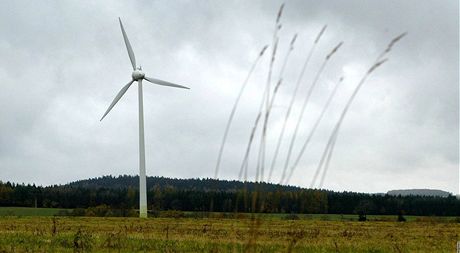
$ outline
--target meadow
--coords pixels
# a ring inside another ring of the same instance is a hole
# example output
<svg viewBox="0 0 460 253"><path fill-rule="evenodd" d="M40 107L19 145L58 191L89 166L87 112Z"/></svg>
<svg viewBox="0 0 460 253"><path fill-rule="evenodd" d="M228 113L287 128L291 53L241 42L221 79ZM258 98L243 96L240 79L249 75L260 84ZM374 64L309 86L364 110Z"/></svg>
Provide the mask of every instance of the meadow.
<svg viewBox="0 0 460 253"><path fill-rule="evenodd" d="M181 218L150 218L146 219L115 217L75 217L53 216L0 216L0 252L455 252L456 242L460 240L460 224L457 219L452 218L408 217L408 222L396 222L395 217L369 216L370 221L358 222L352 216L328 215L263 215L254 217L249 214L214 214L207 218L191 217L191 213Z"/></svg>
<svg viewBox="0 0 460 253"><path fill-rule="evenodd" d="M50 208L38 208L18 207L0 207L0 216L52 216L59 215L64 212L69 211L69 213L72 209Z"/></svg>

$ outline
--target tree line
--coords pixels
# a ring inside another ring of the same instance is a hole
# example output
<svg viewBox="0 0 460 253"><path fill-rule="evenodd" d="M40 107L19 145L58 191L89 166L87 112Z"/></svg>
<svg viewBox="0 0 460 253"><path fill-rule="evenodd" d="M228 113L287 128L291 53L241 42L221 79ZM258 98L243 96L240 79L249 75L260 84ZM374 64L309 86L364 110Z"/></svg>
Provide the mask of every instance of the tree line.
<svg viewBox="0 0 460 253"><path fill-rule="evenodd" d="M314 189L308 189L292 186L284 186L272 184L206 179L176 179L160 177L148 177L147 184L149 209L156 211L170 210L206 212L210 211L221 212L250 212L283 213L338 214L364 214L397 215L403 213L408 215L439 216L460 216L460 200L453 196L444 197L422 196L395 196L384 194L372 194L349 192L338 192ZM103 205L113 209L122 210L138 209L138 176L123 175L118 177L109 176L73 182L65 185L41 186L0 182L0 206L46 207L53 208L92 208Z"/></svg>

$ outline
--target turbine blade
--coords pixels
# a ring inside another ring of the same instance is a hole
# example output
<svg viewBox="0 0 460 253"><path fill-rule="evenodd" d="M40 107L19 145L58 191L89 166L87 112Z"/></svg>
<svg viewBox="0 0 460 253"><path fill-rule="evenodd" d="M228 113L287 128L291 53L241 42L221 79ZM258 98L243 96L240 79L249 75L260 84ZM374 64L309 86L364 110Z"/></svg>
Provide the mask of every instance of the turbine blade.
<svg viewBox="0 0 460 253"><path fill-rule="evenodd" d="M164 86L177 87L175 88L191 89L188 87L176 84L161 80L149 77L144 77L144 79L152 83L153 83Z"/></svg>
<svg viewBox="0 0 460 253"><path fill-rule="evenodd" d="M122 88L116 96L100 120L101 122L104 118L110 111L120 99L126 92L134 81L135 80L132 80Z"/></svg>
<svg viewBox="0 0 460 253"><path fill-rule="evenodd" d="M136 68L136 61L134 53L131 46L124 28L122 22L120 18L119 17L119 21L123 36L124 40L125 43L127 48L130 60L132 64L133 70L137 69Z"/></svg>

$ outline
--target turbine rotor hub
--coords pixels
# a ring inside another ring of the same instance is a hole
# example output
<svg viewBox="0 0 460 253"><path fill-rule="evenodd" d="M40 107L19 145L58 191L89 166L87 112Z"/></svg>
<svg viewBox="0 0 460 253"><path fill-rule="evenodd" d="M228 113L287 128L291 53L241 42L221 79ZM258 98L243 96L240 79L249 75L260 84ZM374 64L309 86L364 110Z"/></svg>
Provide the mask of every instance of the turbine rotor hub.
<svg viewBox="0 0 460 253"><path fill-rule="evenodd" d="M137 69L133 71L132 76L133 80L137 81L142 80L145 76L144 72L140 71L142 70Z"/></svg>

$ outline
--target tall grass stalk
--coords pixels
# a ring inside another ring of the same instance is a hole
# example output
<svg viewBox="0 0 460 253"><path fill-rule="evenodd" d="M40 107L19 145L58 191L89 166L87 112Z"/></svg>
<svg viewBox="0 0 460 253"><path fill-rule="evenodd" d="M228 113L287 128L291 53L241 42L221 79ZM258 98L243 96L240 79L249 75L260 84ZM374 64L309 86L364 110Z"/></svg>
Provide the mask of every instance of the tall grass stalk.
<svg viewBox="0 0 460 253"><path fill-rule="evenodd" d="M252 65L241 87L231 111L228 121L225 128L224 134L219 151L215 169L214 178L217 179L218 174L222 156L224 149L231 124L240 100L245 89L251 76L259 61L268 47L266 44L262 49L261 51Z"/></svg>
<svg viewBox="0 0 460 253"><path fill-rule="evenodd" d="M293 164L292 165L288 175L286 179L286 184L289 183L294 171L301 159L310 141L326 112L337 91L339 86L342 82L344 78L340 77L334 88L332 92L328 98L326 104L324 105L322 110L320 114L309 133L309 134L300 151Z"/></svg>
<svg viewBox="0 0 460 253"><path fill-rule="evenodd" d="M285 180L287 169L289 165L290 160L294 145L297 138L297 134L301 123L303 118L304 113L307 106L312 93L317 83L327 64L331 58L338 50L341 46L342 46L343 42L341 42L336 46L335 46L325 58L314 79L308 91L301 108L300 114L298 119L293 133L291 139L288 150L287 157L285 161L281 178L280 183L281 183Z"/></svg>
<svg viewBox="0 0 460 253"><path fill-rule="evenodd" d="M335 132L331 142L330 147L327 153L326 160L322 176L321 177L319 185L319 188L322 188L327 172L333 152L337 138L338 134L339 127L337 130Z"/></svg>
<svg viewBox="0 0 460 253"><path fill-rule="evenodd" d="M326 25L322 27L322 28L315 39L311 48L307 55L306 59L304 63L299 76L295 85L294 91L291 97L281 130L279 135L271 164L271 166L270 170L274 170L279 152L280 147L284 136L285 131L291 112L294 103L302 80L306 69L314 52L317 45L320 39L325 31L327 27L327 25Z"/></svg>
<svg viewBox="0 0 460 253"><path fill-rule="evenodd" d="M270 101L268 113L270 114L271 111L273 107L276 96L281 85L283 80L282 78L284 73L285 68L286 68L289 57L291 53L294 48L294 44L296 40L297 36L297 34L295 34L291 40L288 50L284 59L283 64L280 71L277 84L276 85L273 92L273 95ZM262 194L260 194L260 212L264 212L265 202L265 196ZM270 182L272 172L271 169L268 177L267 182ZM263 179L260 181L263 182Z"/></svg>
<svg viewBox="0 0 460 253"><path fill-rule="evenodd" d="M296 33L291 40L288 51L287 52L285 57L279 74L278 81L274 89L273 96L270 103L269 112L270 114L273 107L276 96L280 87L283 82L284 71L285 71L289 57L290 57L291 53L294 49L294 45L296 41L297 37ZM268 174L267 182L270 182L274 168L272 163L270 167L269 176Z"/></svg>
<svg viewBox="0 0 460 253"><path fill-rule="evenodd" d="M264 99L262 99L261 103L259 107L259 112L256 117L255 121L252 128L248 143L246 149L244 157L242 163L240 167L239 175L239 179L240 181L244 173L244 181L247 181L248 171L249 157L252 145L255 135L259 121L260 121L261 115L260 111L261 111L263 107ZM265 93L264 91L263 98L266 98L265 97Z"/></svg>
<svg viewBox="0 0 460 253"><path fill-rule="evenodd" d="M326 147L322 155L321 160L326 160L322 178L319 184L320 189L324 182L325 178L332 155L340 127L351 105L357 94L365 82L372 73L384 63L389 59L384 58L390 53L394 45L402 39L408 33L403 33L392 39L385 50L379 55L371 66L364 75L356 87L346 104L337 122L329 139ZM316 175L321 168L323 162L320 161L320 163L315 174ZM314 185L316 178L315 176L312 181L311 185Z"/></svg>
<svg viewBox="0 0 460 253"><path fill-rule="evenodd" d="M259 149L256 174L256 181L263 181L264 179L265 158L266 144L267 127L269 115L270 108L270 101L271 101L270 97L271 83L273 68L276 57L279 40L278 33L282 26L280 22L283 12L284 6L284 2L280 7L278 13L275 24L272 43L272 53L269 68L267 79L266 88L267 91L265 101L265 114L261 139L261 142L259 146ZM259 176L259 171L260 173L260 179Z"/></svg>
<svg viewBox="0 0 460 253"><path fill-rule="evenodd" d="M324 164L326 160L328 160L332 154L331 151L332 146L336 139L337 133L337 132L334 127L331 137L328 141L322 155L319 163L316 170L310 185L310 188L313 188ZM322 178L326 177L325 176L325 174L323 170Z"/></svg>
<svg viewBox="0 0 460 253"><path fill-rule="evenodd" d="M241 180L244 172L244 180L247 181L247 175L248 161L253 141L257 130L258 124L262 115L263 105L264 101L263 99L259 106L259 110L254 123L246 150L241 167L240 168L238 179ZM290 47L284 59L283 64L280 71L279 78L278 82L274 89L273 94L269 107L269 111L271 111L278 91L282 83L282 78L283 74L288 62L289 56L294 48L294 44L298 35L296 33L291 40ZM264 90L263 97L265 97L267 90Z"/></svg>

